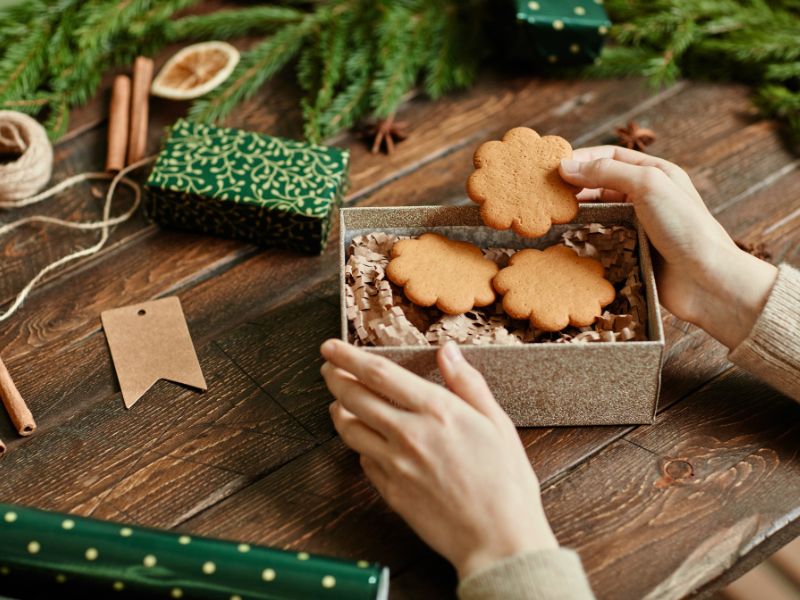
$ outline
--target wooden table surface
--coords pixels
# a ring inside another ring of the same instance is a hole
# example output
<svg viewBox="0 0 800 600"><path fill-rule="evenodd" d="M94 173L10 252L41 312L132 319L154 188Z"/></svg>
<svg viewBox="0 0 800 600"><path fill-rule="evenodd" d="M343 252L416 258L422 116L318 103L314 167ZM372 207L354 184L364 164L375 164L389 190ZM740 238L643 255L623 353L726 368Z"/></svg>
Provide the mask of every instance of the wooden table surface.
<svg viewBox="0 0 800 600"><path fill-rule="evenodd" d="M453 596L455 573L386 508L332 428L327 407L331 399L320 380L318 344L339 332L336 243L316 257L158 228L139 215L116 229L103 253L71 268L37 289L17 315L0 326L0 351L38 420L39 432L27 439L16 438L7 419L0 419L0 436L10 447L0 467L0 501L287 548L384 562L392 568L392 598L445 598ZM664 322L668 343L657 424L637 427L532 428L519 431L542 484L545 508L561 544L578 549L598 598L679 598L699 589L705 594L736 577L800 533L800 407L727 362L726 350L703 332L666 314ZM370 155L364 143L350 134L331 140L352 150L352 174L347 206L399 206L464 202L464 186L476 145L520 124L568 138L576 147L608 141L615 127L632 119L659 132L651 151L687 168L716 218L740 241L767 243L775 262L800 263L800 160L785 147L777 124L755 117L745 86L684 82L656 91L639 81L544 80L522 74L485 73L474 89L436 102L416 97L403 106L398 117L410 123L410 136L391 157ZM130 412L124 409L99 317L102 310L172 295L181 299L210 390L203 394L160 381ZM0 240L0 301L7 302L40 267L76 247L92 244L95 236L36 226ZM56 146L55 182L73 173L103 168L105 147L107 88L90 105L73 113L72 132ZM244 106L228 124L295 138L302 134L295 87L278 80ZM3 221L39 210L73 219L98 217L100 203L85 186L37 208L0 216ZM164 128L187 106L153 100L149 150L155 151Z"/></svg>

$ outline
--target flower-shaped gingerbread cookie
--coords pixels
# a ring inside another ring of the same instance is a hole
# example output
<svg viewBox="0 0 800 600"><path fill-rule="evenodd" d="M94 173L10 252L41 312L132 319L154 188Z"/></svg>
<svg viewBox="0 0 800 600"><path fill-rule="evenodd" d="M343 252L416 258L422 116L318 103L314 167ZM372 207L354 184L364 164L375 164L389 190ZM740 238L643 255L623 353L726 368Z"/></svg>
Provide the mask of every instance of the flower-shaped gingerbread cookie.
<svg viewBox="0 0 800 600"><path fill-rule="evenodd" d="M475 172L467 179L467 195L481 206L482 221L490 227L501 230L510 229L524 237L540 237L549 231L553 223L568 223L577 215L578 203L574 195L578 190L563 181L559 174L558 169L561 159L572 157L572 148L566 140L557 136L540 137L533 129L520 127L512 129L505 134L502 141L488 141L479 146L474 156Z"/></svg>
<svg viewBox="0 0 800 600"><path fill-rule="evenodd" d="M591 325L601 313L603 308L614 300L616 292L612 284L604 278L604 268L600 262L592 258L580 257L571 249L562 245L554 245L542 251L534 249L521 250L512 256L508 266L498 273L493 282L496 290L504 296L502 304L506 313L517 319L528 319L535 328L546 331L559 331L570 325L581 327Z"/></svg>
<svg viewBox="0 0 800 600"><path fill-rule="evenodd" d="M399 240L392 248L392 259L386 269L387 276L394 283L404 287L405 294L410 301L421 306L436 306L446 314L458 314L466 312L477 306L486 306L494 302L496 296L491 281L498 271L498 265L485 258L479 248L467 242L455 241L434 233L424 233L417 239Z"/></svg>

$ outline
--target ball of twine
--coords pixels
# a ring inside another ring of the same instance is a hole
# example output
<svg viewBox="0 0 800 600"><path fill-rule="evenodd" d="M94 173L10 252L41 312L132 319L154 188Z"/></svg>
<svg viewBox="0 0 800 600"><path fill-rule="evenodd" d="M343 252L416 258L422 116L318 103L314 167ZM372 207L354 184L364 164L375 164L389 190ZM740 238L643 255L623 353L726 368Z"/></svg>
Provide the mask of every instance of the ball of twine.
<svg viewBox="0 0 800 600"><path fill-rule="evenodd" d="M0 322L7 320L18 310L37 283L46 275L62 267L69 262L95 254L101 250L109 239L111 228L128 220L135 212L140 204L141 192L139 184L125 176L130 172L154 161L156 156L150 156L127 166L115 174L104 172L90 172L73 175L44 191L40 191L50 179L53 165L53 149L45 130L36 120L25 114L14 111L0 111L0 153L18 156L16 160L0 165L0 209L16 209L42 202L73 186L85 181L102 180L111 181L102 206L102 218L96 221L75 222L45 215L29 215L12 222L0 222L0 237L26 225L37 224L56 226L82 231L100 231L100 238L94 245L77 250L46 265L25 285L5 311L0 311ZM112 217L111 212L115 191L120 183L133 191L133 200L126 212Z"/></svg>
<svg viewBox="0 0 800 600"><path fill-rule="evenodd" d="M14 111L0 111L0 154L18 156L16 160L0 164L0 201L13 201L23 199L35 194L45 186L51 177L53 162L53 149L43 126L26 114Z"/></svg>

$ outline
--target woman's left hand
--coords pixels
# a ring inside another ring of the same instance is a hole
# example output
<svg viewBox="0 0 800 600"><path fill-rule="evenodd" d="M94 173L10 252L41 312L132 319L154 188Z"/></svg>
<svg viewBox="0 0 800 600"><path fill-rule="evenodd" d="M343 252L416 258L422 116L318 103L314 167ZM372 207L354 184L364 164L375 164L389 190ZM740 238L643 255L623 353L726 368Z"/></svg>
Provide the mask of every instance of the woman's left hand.
<svg viewBox="0 0 800 600"><path fill-rule="evenodd" d="M413 374L389 360L336 340L327 340L320 349L327 362L321 368L327 385L336 399L330 408L334 424L345 443L361 455L361 464L368 478L394 511L404 518L422 539L454 565L462 579L500 560L526 551L558 547L542 509L539 485L513 424L494 399L481 374L466 362L455 343L446 344L437 354L439 367L450 391Z"/></svg>

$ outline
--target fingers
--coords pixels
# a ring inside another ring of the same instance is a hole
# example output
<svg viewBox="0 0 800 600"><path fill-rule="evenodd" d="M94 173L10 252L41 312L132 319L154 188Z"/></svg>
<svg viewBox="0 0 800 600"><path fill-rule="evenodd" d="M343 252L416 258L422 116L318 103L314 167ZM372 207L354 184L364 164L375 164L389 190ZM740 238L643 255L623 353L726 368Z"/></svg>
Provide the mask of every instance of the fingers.
<svg viewBox="0 0 800 600"><path fill-rule="evenodd" d="M655 167L663 172L684 191L698 198L699 194L694 187L691 179L685 171L676 165L664 159L641 152L617 146L604 145L577 149L573 153L573 159L582 162L588 162L605 158L643 167Z"/></svg>
<svg viewBox="0 0 800 600"><path fill-rule="evenodd" d="M321 372L329 389L341 406L364 422L369 427L387 437L401 427L406 413L402 410L393 406L364 386L346 372L333 366L330 362L325 362L321 368Z"/></svg>
<svg viewBox="0 0 800 600"><path fill-rule="evenodd" d="M599 188L610 189L623 193L634 202L650 188L657 185L659 176L668 181L667 175L654 167L641 167L610 158L599 158L583 162L568 158L562 161L559 170L562 177L565 181L583 188L595 189Z"/></svg>
<svg viewBox="0 0 800 600"><path fill-rule="evenodd" d="M634 165L645 166L655 166L659 162L668 162L663 159L630 149L611 145L604 145L574 149L572 159L582 162L586 162L596 160L603 158L608 158Z"/></svg>
<svg viewBox="0 0 800 600"><path fill-rule="evenodd" d="M429 404L432 397L440 398L445 395L440 393L441 388L427 381L383 357L368 353L342 341L331 339L322 344L321 351L324 358L334 365L354 375L366 388L395 402L405 409L418 412L424 410Z"/></svg>
<svg viewBox="0 0 800 600"><path fill-rule="evenodd" d="M453 392L486 416L495 417L501 409L495 400L482 374L466 361L458 347L454 342L449 342L437 351L437 361L446 384Z"/></svg>
<svg viewBox="0 0 800 600"><path fill-rule="evenodd" d="M388 456L389 452L387 440L374 430L367 426L355 415L346 409L340 402L336 401L330 405L330 412L335 428L346 445L358 453L381 460Z"/></svg>

